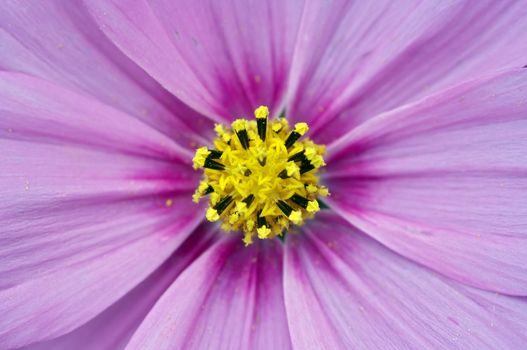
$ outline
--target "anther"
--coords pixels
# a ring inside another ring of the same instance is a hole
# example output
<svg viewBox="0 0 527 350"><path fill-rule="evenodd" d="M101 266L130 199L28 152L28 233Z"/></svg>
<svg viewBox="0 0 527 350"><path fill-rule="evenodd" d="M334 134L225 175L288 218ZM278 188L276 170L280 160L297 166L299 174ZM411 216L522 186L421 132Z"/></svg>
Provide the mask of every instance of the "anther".
<svg viewBox="0 0 527 350"><path fill-rule="evenodd" d="M222 164L213 160L210 158L206 158L204 163L203 167L210 169L223 171L225 168L226 167Z"/></svg>
<svg viewBox="0 0 527 350"><path fill-rule="evenodd" d="M248 149L249 147L249 139L248 134L246 130L241 130L237 132L236 133L236 134L238 137L242 146L244 149Z"/></svg>
<svg viewBox="0 0 527 350"><path fill-rule="evenodd" d="M244 199L241 201L243 202L248 206L246 207L250 207L250 206L252 203L254 199L254 195L251 194Z"/></svg>
<svg viewBox="0 0 527 350"><path fill-rule="evenodd" d="M246 121L241 119L237 119L239 120L234 121L232 125L239 140L241 144L244 149L248 149L249 147L249 139L248 134L246 128Z"/></svg>
<svg viewBox="0 0 527 350"><path fill-rule="evenodd" d="M260 106L255 112L255 115L257 123L257 128L258 134L261 140L265 141L266 137L267 125L267 118L269 113L268 108L264 106Z"/></svg>
<svg viewBox="0 0 527 350"><path fill-rule="evenodd" d="M288 162L285 169L288 177L294 177L299 178L300 176L300 169L296 163L292 162Z"/></svg>
<svg viewBox="0 0 527 350"><path fill-rule="evenodd" d="M261 211L258 212L257 221L257 225L258 227L267 226L267 222L265 218L261 216Z"/></svg>
<svg viewBox="0 0 527 350"><path fill-rule="evenodd" d="M313 200L315 201L309 201L308 206L307 204L306 210L310 213L314 213L319 211L320 209L320 208L319 204L317 200Z"/></svg>
<svg viewBox="0 0 527 350"><path fill-rule="evenodd" d="M283 125L280 123L273 123L271 128L272 128L273 131L278 134L283 128Z"/></svg>
<svg viewBox="0 0 527 350"><path fill-rule="evenodd" d="M297 225L301 225L303 221L302 219L302 215L301 211L297 210L298 211L293 211L289 216L288 218L295 224Z"/></svg>
<svg viewBox="0 0 527 350"><path fill-rule="evenodd" d="M297 123L296 125L295 123L295 128L289 135L285 142L285 144L286 148L290 148L296 141L308 131L308 127L306 123Z"/></svg>
<svg viewBox="0 0 527 350"><path fill-rule="evenodd" d="M294 209L285 202L281 200L279 200L278 202L277 200L277 205L281 211L285 214L286 217L289 217L291 214L293 210Z"/></svg>
<svg viewBox="0 0 527 350"><path fill-rule="evenodd" d="M266 226L260 226L257 230L258 238L263 239L265 239L269 237L271 233L271 230Z"/></svg>
<svg viewBox="0 0 527 350"><path fill-rule="evenodd" d="M193 159L193 168L196 169L203 167L206 160L210 152L207 148L208 147L201 147L199 148L198 148L195 155Z"/></svg>
<svg viewBox="0 0 527 350"><path fill-rule="evenodd" d="M208 156L209 159L218 159L222 156L223 152L217 150L213 150L209 149L208 151L210 152Z"/></svg>
<svg viewBox="0 0 527 350"><path fill-rule="evenodd" d="M233 197L229 195L220 200L214 207L214 208L218 213L220 216L224 210L228 207L233 200Z"/></svg>
<svg viewBox="0 0 527 350"><path fill-rule="evenodd" d="M294 194L290 199L295 203L302 207L302 208L306 209L308 205L309 201L308 199L297 194Z"/></svg>
<svg viewBox="0 0 527 350"><path fill-rule="evenodd" d="M292 131L289 135L285 142L285 144L286 148L290 148L301 136L300 134L294 131Z"/></svg>
<svg viewBox="0 0 527 350"><path fill-rule="evenodd" d="M305 155L305 151L301 151L293 155L288 158L288 161L303 161L307 159Z"/></svg>
<svg viewBox="0 0 527 350"><path fill-rule="evenodd" d="M306 160L301 163L300 170L300 174L303 174L312 170L315 169L315 166L308 161Z"/></svg>
<svg viewBox="0 0 527 350"><path fill-rule="evenodd" d="M317 192L318 188L318 187L312 184L310 184L306 186L306 189L308 193L315 194Z"/></svg>

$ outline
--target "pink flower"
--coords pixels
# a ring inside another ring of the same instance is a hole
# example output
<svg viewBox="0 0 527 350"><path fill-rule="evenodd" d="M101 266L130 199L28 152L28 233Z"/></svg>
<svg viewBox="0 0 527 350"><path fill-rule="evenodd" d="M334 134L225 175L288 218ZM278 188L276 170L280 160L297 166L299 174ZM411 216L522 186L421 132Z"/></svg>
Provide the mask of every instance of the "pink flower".
<svg viewBox="0 0 527 350"><path fill-rule="evenodd" d="M409 349L522 349L527 342L527 71L527 6L524 1L233 1L107 0L65 1L4 1L0 15L0 348L57 349ZM201 176L191 168L195 148L212 141L214 121L227 123L237 117L250 115L258 105L268 105L274 117L284 111L291 122L309 122L311 139L327 146L326 170L320 177L330 190L326 208L284 240L259 240L245 249L239 233L227 234L204 220L205 205L192 204L192 196Z"/></svg>

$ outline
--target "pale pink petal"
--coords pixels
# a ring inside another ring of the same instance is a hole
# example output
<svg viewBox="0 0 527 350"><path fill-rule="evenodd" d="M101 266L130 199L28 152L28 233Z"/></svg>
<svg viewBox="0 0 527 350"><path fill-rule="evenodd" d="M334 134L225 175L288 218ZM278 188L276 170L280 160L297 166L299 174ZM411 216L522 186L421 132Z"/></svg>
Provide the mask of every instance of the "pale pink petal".
<svg viewBox="0 0 527 350"><path fill-rule="evenodd" d="M121 299L89 322L81 327L65 335L55 339L35 344L24 348L24 350L45 350L49 349L58 350L84 349L111 350L124 349L134 332L158 299L182 271L209 247L218 237L217 228L203 225L194 232L161 266L140 284Z"/></svg>
<svg viewBox="0 0 527 350"><path fill-rule="evenodd" d="M1 72L0 77L0 161L2 167L0 178L0 306L0 348L8 348L57 337L85 323L127 293L160 265L179 245L201 220L201 208L189 204L196 177L191 168L180 163L178 159L186 159L184 151L167 137L139 120L78 93L24 74Z"/></svg>
<svg viewBox="0 0 527 350"><path fill-rule="evenodd" d="M63 208L57 208L57 213L43 212L44 218L40 218L37 213L15 216L12 234L8 234L7 243L16 253L7 250L7 263L11 268L7 276L31 269L35 270L35 276L13 286L0 290L0 347L7 348L22 346L33 342L54 338L75 329L97 315L141 282L170 256L197 224L200 217L196 215L194 208L188 206L186 199L177 199L173 208L166 208L164 204L151 200L128 201L109 204L103 203L91 208L73 209L69 212ZM33 264L43 259L43 271ZM28 239L26 235L32 235L34 239ZM2 227L7 223L2 219Z"/></svg>
<svg viewBox="0 0 527 350"><path fill-rule="evenodd" d="M143 121L159 131L165 133L184 147L189 147L191 143L204 143L203 129L211 129L211 123L171 95L111 43L99 29L80 0L63 1L55 0L36 2L24 2L7 0L2 2L2 10L0 14L0 41L2 45L0 52L0 70L23 72L48 79L67 87L78 89Z"/></svg>
<svg viewBox="0 0 527 350"><path fill-rule="evenodd" d="M320 218L307 225L306 232L298 236L290 235L287 244L284 266L284 289L287 314L293 346L298 349L515 349L521 349L527 341L527 302L523 299L505 296L464 286L433 272L398 255L361 232L353 229L333 214L320 214Z"/></svg>
<svg viewBox="0 0 527 350"><path fill-rule="evenodd" d="M484 289L517 295L527 295L527 157L527 69L519 69L481 78L404 108L377 117L359 127L329 149L329 164L327 181L333 193L327 202L351 223L398 252L458 280Z"/></svg>
<svg viewBox="0 0 527 350"><path fill-rule="evenodd" d="M0 73L0 161L2 168L0 175L0 217L2 229L0 252L2 259L0 266L0 284L3 288L24 282L42 273L100 254L92 248L101 247L108 249L113 245L126 243L137 238L129 232L130 218L155 223L158 218L149 216L150 209L161 210L167 216L179 211L181 215L175 215L174 220L187 220L200 214L190 215L176 206L187 207L198 176L187 166L164 158L182 157L170 139L137 120L106 106L38 79L15 73Z"/></svg>
<svg viewBox="0 0 527 350"><path fill-rule="evenodd" d="M28 282L43 275L76 265L80 262L96 259L109 251L145 238L158 230L171 230L175 240L180 240L185 234L185 228L190 227L201 218L202 213L189 203L190 193L179 194L169 193L154 195L129 196L120 198L103 194L99 197L95 190L90 197L68 191L64 199L52 192L39 192L38 185L25 191L21 184L19 194L23 199L14 201L16 194L0 191L7 202L0 206L0 224L2 228L0 239L0 289L6 289ZM3 188L4 184L0 176L0 183Z"/></svg>
<svg viewBox="0 0 527 350"><path fill-rule="evenodd" d="M186 270L181 275L160 299L139 329L134 335L127 349L234 349L290 349L289 334L285 314L282 290L282 247L278 241L259 242L248 248L243 247L238 236L225 240L214 246Z"/></svg>
<svg viewBox="0 0 527 350"><path fill-rule="evenodd" d="M301 1L239 1L226 3L214 1L173 0L93 1L85 1L103 31L129 56L172 93L198 111L216 120L249 114L260 104L266 104L275 112L279 112L286 88L286 83L302 8Z"/></svg>
<svg viewBox="0 0 527 350"><path fill-rule="evenodd" d="M520 67L526 64L527 41L523 35L527 30L527 4L522 1L467 0L429 1L410 0L404 1L342 1L333 2L311 1L306 4L291 73L291 90L296 91L287 108L289 114L294 120L309 121L318 141L328 143L360 123L378 114L418 99L436 91L471 78L506 67Z"/></svg>
<svg viewBox="0 0 527 350"><path fill-rule="evenodd" d="M18 73L0 72L0 137L34 142L72 144L82 147L102 148L108 151L190 162L193 154L191 150L182 147L170 138L137 119L86 96L41 79Z"/></svg>

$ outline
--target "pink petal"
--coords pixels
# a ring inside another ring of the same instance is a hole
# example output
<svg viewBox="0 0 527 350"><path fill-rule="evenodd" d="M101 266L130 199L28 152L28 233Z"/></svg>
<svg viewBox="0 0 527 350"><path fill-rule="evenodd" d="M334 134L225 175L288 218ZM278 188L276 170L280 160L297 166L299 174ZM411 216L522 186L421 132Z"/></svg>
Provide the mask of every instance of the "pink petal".
<svg viewBox="0 0 527 350"><path fill-rule="evenodd" d="M284 266L284 288L286 307L293 347L300 349L515 349L522 349L527 340L527 304L524 299L514 298L470 288L443 277L396 254L360 232L353 230L334 215L320 214L320 218L308 226L306 234L297 236L290 235L286 250Z"/></svg>
<svg viewBox="0 0 527 350"><path fill-rule="evenodd" d="M2 230L0 237L0 288L6 288L29 281L44 274L90 259L96 259L100 254L145 237L155 230L173 225L175 230L181 225L186 226L189 222L201 219L201 214L190 202L190 192L177 193L177 185L170 192L170 182L163 180L158 184L153 180L134 180L128 172L130 167L137 167L138 160L134 162L122 157L106 157L92 153L70 151L66 157L63 149L29 144L24 147L13 147L0 140L0 147L10 153L11 158L1 160L6 167L0 179L0 196L4 199L0 204L0 223ZM144 169L156 164L143 161ZM62 169L69 169L66 174Z"/></svg>
<svg viewBox="0 0 527 350"><path fill-rule="evenodd" d="M245 249L240 243L239 237L220 242L214 246L186 270L181 275L157 303L133 337L127 349L205 349L209 348L236 349L290 349L290 343L282 292L282 248L277 241L261 242Z"/></svg>
<svg viewBox="0 0 527 350"><path fill-rule="evenodd" d="M190 162L193 155L192 151L177 144L170 138L137 119L86 96L41 79L18 73L0 72L0 117L0 137L4 138L51 143L73 144L79 147L89 147L102 148L108 151Z"/></svg>
<svg viewBox="0 0 527 350"><path fill-rule="evenodd" d="M23 350L42 350L51 349L56 350L85 349L110 350L123 349L134 332L155 303L181 272L210 246L218 236L216 228L204 225L199 228L161 266L140 284L121 299L96 317L86 324L70 333L52 340L31 345Z"/></svg>
<svg viewBox="0 0 527 350"><path fill-rule="evenodd" d="M527 40L522 36L527 30L527 3L520 1L496 1L492 0L472 1L403 1L395 2L387 0L371 2L366 1L308 2L305 8L291 76L291 88L295 93L287 107L288 113L294 120L309 121L318 141L328 143L369 118L471 78L506 67L520 67L526 64Z"/></svg>
<svg viewBox="0 0 527 350"><path fill-rule="evenodd" d="M527 204L527 152L527 69L505 72L481 78L415 104L377 117L364 124L330 148L330 164L327 181L334 195L327 201L351 223L396 251L460 281L485 289L516 295L527 295Z"/></svg>
<svg viewBox="0 0 527 350"><path fill-rule="evenodd" d="M157 130L166 134L184 147L188 147L191 142L204 143L203 129L211 130L211 123L171 95L111 43L99 29L81 2L77 0L66 1L56 0L38 2L3 1L0 16L0 41L2 45L0 52L0 66L1 70L22 72L41 77L67 87L79 90L136 118L141 120Z"/></svg>
<svg viewBox="0 0 527 350"><path fill-rule="evenodd" d="M251 113L259 104L267 104L276 114L281 106L302 8L301 3L276 1L237 2L226 4L222 2L170 1L122 1L85 1L96 21L112 41L172 93L198 111L217 120Z"/></svg>
<svg viewBox="0 0 527 350"><path fill-rule="evenodd" d="M100 254L95 248L102 246L106 249L137 239L126 225L131 218L156 223L156 211L171 216L180 204L184 209L172 219L187 221L201 214L189 212L190 196L197 179L191 168L175 162L147 157L179 157L179 149L166 137L135 119L94 101L35 78L13 73L0 73L0 141L2 172L0 176L0 220L2 228L0 255L3 262L0 266L0 287L8 287L27 281L41 273ZM137 153L140 157L124 153Z"/></svg>
<svg viewBox="0 0 527 350"><path fill-rule="evenodd" d="M0 161L2 168L0 179L0 298L0 348L8 348L57 337L78 327L94 317L133 288L160 265L179 245L202 219L200 208L189 204L195 177L190 167L182 165L178 159L185 159L183 150L169 138L136 119L85 96L42 80L19 73L0 73Z"/></svg>
<svg viewBox="0 0 527 350"><path fill-rule="evenodd" d="M12 265L11 260L20 261L9 271L15 274L28 269L36 270L36 276L24 282L0 291L0 347L7 348L22 346L33 342L55 338L80 326L104 310L141 282L163 262L175 250L194 228L199 220L189 206L182 205L188 201L176 202L175 208L169 208L142 200L137 203L115 203L111 205L100 205L91 211L85 208L88 215L78 210L63 216L55 214L55 222L63 222L55 227L32 227L33 221L44 221L26 219L28 226L22 232L35 237L35 242L26 238L18 245L16 236L7 242L17 250L17 256L7 258L7 263ZM47 260L43 262L45 272L39 271L35 263L47 257L56 261L52 268ZM14 217L15 223L23 222L25 216ZM85 245L88 251L79 250ZM50 222L49 217L45 221Z"/></svg>

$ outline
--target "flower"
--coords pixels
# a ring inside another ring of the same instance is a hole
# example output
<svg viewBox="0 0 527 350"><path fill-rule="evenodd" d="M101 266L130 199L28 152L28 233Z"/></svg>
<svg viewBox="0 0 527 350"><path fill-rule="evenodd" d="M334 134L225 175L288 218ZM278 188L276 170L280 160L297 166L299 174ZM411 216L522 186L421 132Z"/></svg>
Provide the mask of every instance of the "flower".
<svg viewBox="0 0 527 350"><path fill-rule="evenodd" d="M59 349L177 349L181 348L270 349L373 349L400 348L521 349L527 341L527 240L524 234L527 226L527 82L526 55L527 7L523 1L235 1L104 0L60 1L3 1L0 22L0 348ZM284 111L291 125L307 122L312 141L326 146L325 172L320 171L320 181L332 192L317 215L300 227L291 226L286 239L258 239L246 248L239 233L227 233L205 219L206 203L191 202L201 174L191 168L195 150L213 141L215 125L247 117L260 105L268 106L271 121Z"/></svg>

